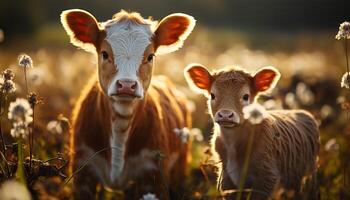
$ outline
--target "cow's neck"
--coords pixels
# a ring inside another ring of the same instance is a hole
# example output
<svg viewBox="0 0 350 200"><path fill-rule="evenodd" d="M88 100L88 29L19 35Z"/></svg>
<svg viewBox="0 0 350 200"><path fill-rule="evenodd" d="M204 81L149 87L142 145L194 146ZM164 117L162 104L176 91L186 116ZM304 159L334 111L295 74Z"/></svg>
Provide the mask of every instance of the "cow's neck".
<svg viewBox="0 0 350 200"><path fill-rule="evenodd" d="M135 115L140 114L135 111L140 109L138 107L142 106L144 101L140 101L133 104L117 102L112 102L113 112L111 120L112 120L111 125L111 134L110 138L111 154L111 163L110 178L113 185L118 183L120 181L123 170L125 163L125 155L127 143L132 127L133 122L135 118Z"/></svg>

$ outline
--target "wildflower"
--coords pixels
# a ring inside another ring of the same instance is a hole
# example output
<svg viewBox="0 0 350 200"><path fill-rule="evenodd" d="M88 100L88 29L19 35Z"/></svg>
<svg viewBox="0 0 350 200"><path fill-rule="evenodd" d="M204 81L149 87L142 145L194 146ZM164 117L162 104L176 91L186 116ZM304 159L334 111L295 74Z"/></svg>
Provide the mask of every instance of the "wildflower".
<svg viewBox="0 0 350 200"><path fill-rule="evenodd" d="M333 112L333 108L329 105L325 104L327 105L323 105L321 108L321 112L320 110L321 116L322 119L326 119L332 116L334 111Z"/></svg>
<svg viewBox="0 0 350 200"><path fill-rule="evenodd" d="M174 131L176 135L180 137L182 143L185 144L188 142L190 136L190 132L188 128L186 127L185 127L181 129L179 128L175 128Z"/></svg>
<svg viewBox="0 0 350 200"><path fill-rule="evenodd" d="M19 65L24 68L32 68L33 66L33 62L30 56L29 56L25 54L21 54L18 59L19 61Z"/></svg>
<svg viewBox="0 0 350 200"><path fill-rule="evenodd" d="M15 122L23 122L24 124L28 124L32 122L33 119L32 118L33 111L29 103L26 99L21 98L17 98L16 101L10 103L8 117L9 119L14 121Z"/></svg>
<svg viewBox="0 0 350 200"><path fill-rule="evenodd" d="M311 105L314 101L314 95L313 93L308 86L304 83L301 82L297 84L296 89L296 96L299 101L304 105Z"/></svg>
<svg viewBox="0 0 350 200"><path fill-rule="evenodd" d="M350 87L350 72L345 73L342 77L341 83L341 87L343 87L349 89Z"/></svg>
<svg viewBox="0 0 350 200"><path fill-rule="evenodd" d="M199 128L195 128L191 129L191 135L194 139L195 140L199 142L203 141L204 138L202 132Z"/></svg>
<svg viewBox="0 0 350 200"><path fill-rule="evenodd" d="M46 127L48 132L55 134L62 134L63 131L61 127L59 122L57 120L53 120L49 122Z"/></svg>
<svg viewBox="0 0 350 200"><path fill-rule="evenodd" d="M343 39L350 39L350 23L346 21L344 22L341 24L340 24L338 33L337 34L335 38L338 40Z"/></svg>
<svg viewBox="0 0 350 200"><path fill-rule="evenodd" d="M36 105L40 103L42 103L42 99L39 97L38 96L35 92L31 92L27 97L28 101L32 108Z"/></svg>
<svg viewBox="0 0 350 200"><path fill-rule="evenodd" d="M243 112L244 118L249 120L251 124L259 124L267 117L267 113L264 107L257 103L255 103L248 105L243 108Z"/></svg>
<svg viewBox="0 0 350 200"><path fill-rule="evenodd" d="M6 69L3 73L3 77L5 81L8 80L13 80L14 76L13 72L9 69Z"/></svg>
<svg viewBox="0 0 350 200"><path fill-rule="evenodd" d="M10 180L3 183L0 189L0 199L5 200L30 200L31 198L31 197L30 193L25 185L20 183L20 182L14 180Z"/></svg>
<svg viewBox="0 0 350 200"><path fill-rule="evenodd" d="M16 91L15 83L11 80L8 80L4 79L6 80L2 83L1 87L1 91L4 93L12 93Z"/></svg>
<svg viewBox="0 0 350 200"><path fill-rule="evenodd" d="M156 197L157 196L151 193L148 193L144 195L143 196L140 200L160 200Z"/></svg>
<svg viewBox="0 0 350 200"><path fill-rule="evenodd" d="M328 151L337 151L339 149L339 145L336 140L337 139L333 138L329 140L328 140L326 144L325 145L325 150Z"/></svg>
<svg viewBox="0 0 350 200"><path fill-rule="evenodd" d="M296 98L294 94L295 93L290 92L288 93L287 93L285 97L285 102L287 106L288 104L289 108L298 108L298 105L299 107L297 100L296 102Z"/></svg>
<svg viewBox="0 0 350 200"><path fill-rule="evenodd" d="M12 127L10 134L13 136L11 137L18 138L23 138L23 139L27 137L29 133L28 129L28 125L25 123L21 121L22 122L14 122L13 125L13 129Z"/></svg>

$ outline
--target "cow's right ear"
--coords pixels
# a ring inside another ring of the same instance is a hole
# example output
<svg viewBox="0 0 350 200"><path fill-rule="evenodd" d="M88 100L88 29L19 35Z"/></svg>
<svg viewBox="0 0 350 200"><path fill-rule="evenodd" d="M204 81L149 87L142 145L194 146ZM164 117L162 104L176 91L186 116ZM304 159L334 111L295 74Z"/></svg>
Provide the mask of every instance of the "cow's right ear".
<svg viewBox="0 0 350 200"><path fill-rule="evenodd" d="M212 79L213 79L209 71L203 66L199 64L189 64L185 69L184 73L186 81L193 90L198 91L207 95L210 93L211 83L212 85Z"/></svg>
<svg viewBox="0 0 350 200"><path fill-rule="evenodd" d="M77 9L67 10L62 12L61 17L61 22L63 26L70 38L71 43L78 47L80 47L90 52L94 52L98 44L99 36L101 32L99 28L98 23L93 15L83 10Z"/></svg>

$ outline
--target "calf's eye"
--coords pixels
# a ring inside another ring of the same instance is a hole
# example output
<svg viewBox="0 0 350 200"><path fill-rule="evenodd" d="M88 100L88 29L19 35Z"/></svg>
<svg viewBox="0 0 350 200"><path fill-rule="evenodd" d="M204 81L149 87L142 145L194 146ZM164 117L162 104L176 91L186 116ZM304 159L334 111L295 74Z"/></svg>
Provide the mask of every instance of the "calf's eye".
<svg viewBox="0 0 350 200"><path fill-rule="evenodd" d="M249 94L244 94L243 97L242 97L244 101L248 101L249 99Z"/></svg>
<svg viewBox="0 0 350 200"><path fill-rule="evenodd" d="M107 60L109 57L108 53L105 51L103 51L101 52L103 60Z"/></svg>
<svg viewBox="0 0 350 200"><path fill-rule="evenodd" d="M147 58L147 62L151 62L153 59L155 55L156 54L151 53L153 54L150 54Z"/></svg>
<svg viewBox="0 0 350 200"><path fill-rule="evenodd" d="M211 100L214 100L216 98L214 94L212 93L209 95L211 96Z"/></svg>

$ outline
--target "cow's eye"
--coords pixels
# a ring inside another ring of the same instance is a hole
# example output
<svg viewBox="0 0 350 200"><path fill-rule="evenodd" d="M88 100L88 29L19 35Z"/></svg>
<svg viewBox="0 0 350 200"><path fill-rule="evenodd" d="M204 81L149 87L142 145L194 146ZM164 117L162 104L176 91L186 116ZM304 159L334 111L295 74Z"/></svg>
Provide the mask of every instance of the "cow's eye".
<svg viewBox="0 0 350 200"><path fill-rule="evenodd" d="M103 60L107 60L109 57L108 53L105 51L103 51L101 52Z"/></svg>
<svg viewBox="0 0 350 200"><path fill-rule="evenodd" d="M155 54L151 53L153 54L150 54L147 58L147 62L152 62L153 58L154 58Z"/></svg>
<svg viewBox="0 0 350 200"><path fill-rule="evenodd" d="M244 101L248 101L249 99L249 94L244 94L242 98Z"/></svg>
<svg viewBox="0 0 350 200"><path fill-rule="evenodd" d="M216 97L215 96L212 92L210 95L211 96L211 100L215 100Z"/></svg>

